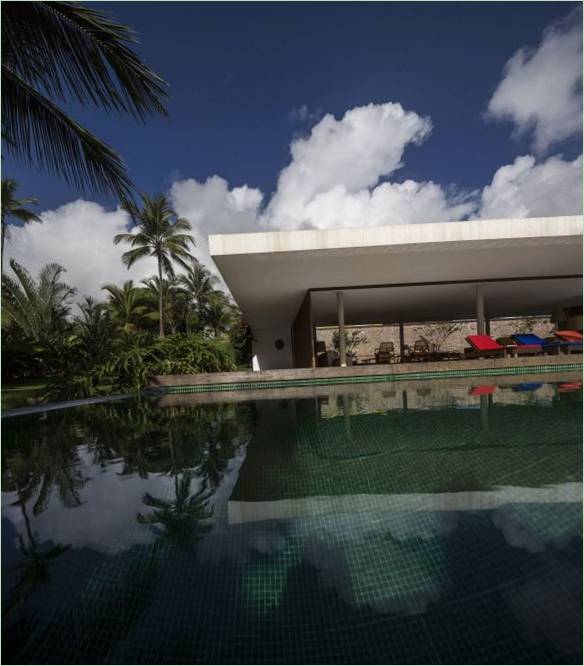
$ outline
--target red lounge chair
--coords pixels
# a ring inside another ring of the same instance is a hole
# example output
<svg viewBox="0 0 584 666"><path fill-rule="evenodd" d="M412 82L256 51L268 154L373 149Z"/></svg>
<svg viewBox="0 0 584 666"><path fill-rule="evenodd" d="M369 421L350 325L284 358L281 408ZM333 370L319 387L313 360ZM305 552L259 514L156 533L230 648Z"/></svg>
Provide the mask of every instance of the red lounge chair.
<svg viewBox="0 0 584 666"><path fill-rule="evenodd" d="M494 357L505 357L505 348L488 335L472 335L465 338L471 346L471 349L465 351L465 358Z"/></svg>

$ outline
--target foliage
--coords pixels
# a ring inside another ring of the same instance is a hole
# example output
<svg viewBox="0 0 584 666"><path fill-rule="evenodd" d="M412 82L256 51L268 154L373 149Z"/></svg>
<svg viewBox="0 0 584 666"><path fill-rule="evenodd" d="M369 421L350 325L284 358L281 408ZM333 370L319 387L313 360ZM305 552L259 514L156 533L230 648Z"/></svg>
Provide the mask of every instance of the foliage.
<svg viewBox="0 0 584 666"><path fill-rule="evenodd" d="M170 277L175 277L173 261L188 269L188 261L194 259L189 251L189 244L194 245L194 238L186 232L192 230L189 221L177 216L166 196L160 195L153 197L143 194L142 199L142 208L130 203L126 206L136 227L136 232L119 234L114 237L114 244L125 243L132 247L122 255L122 261L129 269L136 261L151 256L157 259L159 285L163 283L163 273ZM164 338L164 313L163 290L159 289L159 336Z"/></svg>
<svg viewBox="0 0 584 666"><path fill-rule="evenodd" d="M70 309L70 299L75 293L75 289L60 280L65 269L57 264L48 264L43 267L36 282L30 275L27 270L12 259L10 265L16 276L16 280L6 275L2 275L2 288L5 314L24 334L27 338L41 344L46 343L56 334L62 332L66 324L66 317Z"/></svg>
<svg viewBox="0 0 584 666"><path fill-rule="evenodd" d="M122 333L130 333L138 329L149 312L144 302L144 297L140 289L134 286L132 279L124 282L121 288L114 284L108 283L101 288L109 294L109 299L108 306L114 326Z"/></svg>
<svg viewBox="0 0 584 666"><path fill-rule="evenodd" d="M542 319L539 317L531 317L527 316L517 321L517 331L522 332L532 332L539 323L542 323Z"/></svg>
<svg viewBox="0 0 584 666"><path fill-rule="evenodd" d="M33 198L17 199L15 195L18 185L16 181L12 179L2 179L1 188L1 259L3 267L4 242L10 238L10 232L8 224L8 219L13 218L24 223L36 222L40 222L40 218L34 213L26 208L26 206L37 204L37 200Z"/></svg>
<svg viewBox="0 0 584 666"><path fill-rule="evenodd" d="M3 375L17 377L55 374L68 362L65 347L71 332L71 325L67 318L70 311L70 300L76 290L60 280L65 269L57 264L49 264L43 267L36 281L30 276L27 270L12 259L10 264L16 278L2 274L2 291L3 317L2 323L3 341L3 360L8 366L3 368Z"/></svg>
<svg viewBox="0 0 584 666"><path fill-rule="evenodd" d="M127 113L141 120L151 113L165 114L166 83L144 64L130 47L138 42L135 34L128 28L112 21L104 12L72 2L49 2L33 1L2 4L2 133L7 151L21 160L62 176L67 182L81 189L88 186L100 192L117 196L124 202L130 197L132 186L122 160L110 146L100 140L66 114L55 102L69 98L83 105L91 103L109 112Z"/></svg>
<svg viewBox="0 0 584 666"><path fill-rule="evenodd" d="M252 347L253 335L250 326L244 321L242 317L234 317L233 323L229 331L229 338L235 354L235 360L238 367L242 366L247 367L251 367L252 357Z"/></svg>
<svg viewBox="0 0 584 666"><path fill-rule="evenodd" d="M221 338L209 338L200 334L184 335L179 334L171 338L156 342L156 348L160 352L161 358L156 374L187 374L201 372L214 372L227 371L235 369L235 364L233 351L227 339Z"/></svg>
<svg viewBox="0 0 584 666"><path fill-rule="evenodd" d="M430 345L435 345L436 349L440 350L449 337L463 329L463 324L456 322L438 322L422 325L424 326L415 327L415 331L418 336L427 340Z"/></svg>
<svg viewBox="0 0 584 666"><path fill-rule="evenodd" d="M367 342L367 337L362 330L353 331L350 333L345 330L345 349L347 354L354 352L358 346ZM339 349L340 337L338 329L334 331L332 340L334 348L338 351Z"/></svg>
<svg viewBox="0 0 584 666"><path fill-rule="evenodd" d="M157 275L142 281L142 297L149 311L148 317L154 322L158 322L159 318L158 305L160 298L160 285L162 285L163 316L169 327L172 335L188 330L187 321L189 314L189 301L188 296L181 287L176 276L168 279L163 278L161 283Z"/></svg>

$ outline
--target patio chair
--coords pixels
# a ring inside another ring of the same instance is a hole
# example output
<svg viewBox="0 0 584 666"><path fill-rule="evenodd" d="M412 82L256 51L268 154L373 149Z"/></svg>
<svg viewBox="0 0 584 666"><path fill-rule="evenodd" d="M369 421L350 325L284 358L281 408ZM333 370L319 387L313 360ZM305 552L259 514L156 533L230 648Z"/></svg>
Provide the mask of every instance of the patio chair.
<svg viewBox="0 0 584 666"><path fill-rule="evenodd" d="M425 338L421 337L415 341L413 348L410 355L409 360L416 361L423 361L430 360L431 354L430 347L430 343Z"/></svg>
<svg viewBox="0 0 584 666"><path fill-rule="evenodd" d="M496 341L505 348L508 355L520 356L527 355L535 355L544 353L541 344L521 344L509 336L496 338Z"/></svg>
<svg viewBox="0 0 584 666"><path fill-rule="evenodd" d="M557 341L544 339L534 334L520 333L511 335L513 340L515 340L518 345L540 345L543 353L546 354L559 354L561 344L559 340Z"/></svg>
<svg viewBox="0 0 584 666"><path fill-rule="evenodd" d="M560 346L562 350L568 353L573 352L582 352L583 337L581 332L574 330L562 330L554 332L554 336L560 340Z"/></svg>
<svg viewBox="0 0 584 666"><path fill-rule="evenodd" d="M488 335L472 335L465 338L467 342L471 345L471 349L465 349L464 354L465 358L470 359L476 358L499 357L505 357L505 347L501 345Z"/></svg>
<svg viewBox="0 0 584 666"><path fill-rule="evenodd" d="M395 351L393 342L381 342L379 346L375 351L375 355L376 363L381 364L392 363L395 359Z"/></svg>

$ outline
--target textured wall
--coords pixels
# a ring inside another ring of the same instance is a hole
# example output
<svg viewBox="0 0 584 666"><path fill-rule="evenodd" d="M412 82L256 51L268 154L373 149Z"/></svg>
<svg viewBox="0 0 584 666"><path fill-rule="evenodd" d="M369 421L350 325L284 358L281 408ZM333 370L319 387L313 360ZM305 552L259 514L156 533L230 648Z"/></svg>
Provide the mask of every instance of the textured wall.
<svg viewBox="0 0 584 666"><path fill-rule="evenodd" d="M356 350L358 357L373 356L381 341L393 341L397 353L399 349L399 326L376 326L352 327L346 326L349 335L353 331L363 331L367 338L367 342L358 346ZM476 321L461 323L461 329L448 337L440 346L441 351L461 351L469 345L465 340L466 336L476 334ZM507 336L520 331L520 325L525 319L512 320L506 319L504 320L491 320L490 332L493 337ZM415 341L422 333L422 329L426 329L428 325L413 324L404 326L405 344L412 347ZM532 332L543 337L549 335L553 327L548 318L536 320L528 332ZM337 327L318 328L316 338L325 341L327 348L333 348L332 337ZM431 335L424 335L432 342ZM430 326L437 331L438 327Z"/></svg>

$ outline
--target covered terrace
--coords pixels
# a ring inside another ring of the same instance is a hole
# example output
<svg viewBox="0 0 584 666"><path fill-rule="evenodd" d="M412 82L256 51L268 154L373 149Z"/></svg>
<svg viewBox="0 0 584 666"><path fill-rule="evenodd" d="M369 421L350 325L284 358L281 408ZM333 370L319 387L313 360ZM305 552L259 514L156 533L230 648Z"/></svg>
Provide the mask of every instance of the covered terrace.
<svg viewBox="0 0 584 666"><path fill-rule="evenodd" d="M253 332L253 369L258 370L317 367L315 327L334 324L340 329L340 360L346 358L343 350L345 325L396 324L427 322L476 319L478 333L488 333L490 318L548 315L561 310L570 326L581 327L582 282L582 220L581 216L526 219L485 220L325 230L307 230L209 236L211 255ZM580 326L570 320L570 313L580 312Z"/></svg>

